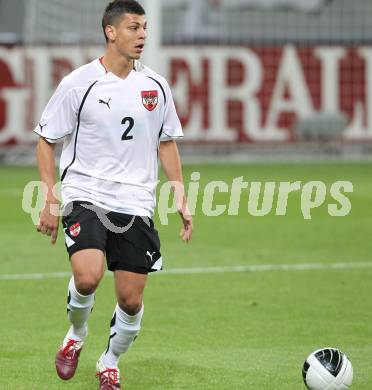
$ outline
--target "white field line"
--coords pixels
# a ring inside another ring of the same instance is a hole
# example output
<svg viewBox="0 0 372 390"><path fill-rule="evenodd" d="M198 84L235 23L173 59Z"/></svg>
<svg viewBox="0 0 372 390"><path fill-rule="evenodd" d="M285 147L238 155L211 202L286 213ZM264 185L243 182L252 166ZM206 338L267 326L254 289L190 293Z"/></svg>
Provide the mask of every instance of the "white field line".
<svg viewBox="0 0 372 390"><path fill-rule="evenodd" d="M284 271L296 271L319 270L332 270L337 269L341 270L354 269L361 269L372 268L372 261L367 262L334 263L310 263L288 264L277 264L245 265L231 266L209 267L201 267L179 268L168 269L157 273L159 275L166 275L179 274L183 275L190 274L232 273L251 272ZM7 274L0 274L0 281L25 280L57 279L70 277L71 273L69 272L55 272L53 273ZM106 276L111 275L111 273L106 273Z"/></svg>

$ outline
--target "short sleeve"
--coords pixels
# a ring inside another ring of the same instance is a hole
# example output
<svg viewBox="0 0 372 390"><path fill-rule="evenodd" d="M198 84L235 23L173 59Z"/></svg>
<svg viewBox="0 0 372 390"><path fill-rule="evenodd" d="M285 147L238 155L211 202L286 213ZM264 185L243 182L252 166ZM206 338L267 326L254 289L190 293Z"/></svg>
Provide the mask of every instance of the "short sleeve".
<svg viewBox="0 0 372 390"><path fill-rule="evenodd" d="M64 137L73 132L76 127L78 112L78 97L76 91L63 79L59 85L47 104L43 112L40 120L34 131L49 142L54 143L62 141Z"/></svg>
<svg viewBox="0 0 372 390"><path fill-rule="evenodd" d="M165 85L165 99L166 97L165 108L164 119L162 131L160 137L160 141L166 141L183 137L183 132L181 124L178 116L176 110L171 91L167 82Z"/></svg>

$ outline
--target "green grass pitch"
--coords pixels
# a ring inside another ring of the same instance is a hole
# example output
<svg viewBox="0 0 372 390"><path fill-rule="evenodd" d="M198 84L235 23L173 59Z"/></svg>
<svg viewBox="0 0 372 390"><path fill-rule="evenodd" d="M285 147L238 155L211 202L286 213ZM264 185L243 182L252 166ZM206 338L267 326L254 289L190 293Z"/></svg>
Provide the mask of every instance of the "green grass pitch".
<svg viewBox="0 0 372 390"><path fill-rule="evenodd" d="M301 370L304 359L311 351L320 347L337 346L347 353L354 366L354 389L370 390L372 386L372 268L352 268L346 269L272 270L266 271L152 275L146 288L143 327L139 338L120 364L125 386L127 390L206 389L299 390L303 388ZM193 171L201 172L201 187L211 180L223 180L230 185L234 177L243 176L246 181L323 181L328 185L341 179L353 182L354 192L348 195L352 205L352 212L346 217L330 217L327 211L328 196L325 204L313 212L313 220L303 220L298 194L290 194L287 216L276 216L274 212L264 217L253 217L247 211L247 190L243 190L239 216L205 217L201 211L201 197L198 202L194 238L188 246L177 239L181 223L176 215L171 216L169 226L158 225L162 241L162 250L166 269L244 265L332 263L372 262L372 163L311 164L186 166L184 170L186 182ZM61 232L56 247L49 245L48 239L36 233L30 218L21 208L23 188L28 181L39 179L35 168L0 167L1 186L0 191L0 294L1 300L0 323L0 389L20 390L27 389L96 389L98 384L94 374L96 360L106 346L110 320L115 303L112 277L106 277L98 289L95 308L90 319L90 331L75 378L65 384L56 377L54 366L54 354L68 327L65 311L67 277L36 280L23 279L5 280L3 275L62 272L69 270ZM216 198L216 203L226 203L229 194L221 193Z"/></svg>

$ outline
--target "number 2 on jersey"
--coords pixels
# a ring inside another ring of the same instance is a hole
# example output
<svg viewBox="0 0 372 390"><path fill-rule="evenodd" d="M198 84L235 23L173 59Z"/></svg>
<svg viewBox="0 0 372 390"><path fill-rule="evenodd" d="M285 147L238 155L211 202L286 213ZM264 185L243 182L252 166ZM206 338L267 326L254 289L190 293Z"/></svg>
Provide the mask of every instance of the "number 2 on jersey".
<svg viewBox="0 0 372 390"><path fill-rule="evenodd" d="M128 126L121 138L124 141L133 139L133 136L129 134L132 129L134 125L134 119L131 117L126 117L122 120L121 124L125 125L128 121Z"/></svg>

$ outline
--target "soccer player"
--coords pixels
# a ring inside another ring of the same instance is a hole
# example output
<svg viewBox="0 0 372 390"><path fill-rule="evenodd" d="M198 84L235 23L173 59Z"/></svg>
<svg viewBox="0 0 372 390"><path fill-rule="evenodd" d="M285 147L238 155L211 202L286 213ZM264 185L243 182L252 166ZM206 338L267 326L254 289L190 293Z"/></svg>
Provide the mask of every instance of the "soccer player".
<svg viewBox="0 0 372 390"><path fill-rule="evenodd" d="M35 132L40 135L37 148L38 167L41 179L47 185L46 204L41 213L37 230L51 237L52 244L56 243L59 219L53 209L58 202L52 190L56 182L54 160L56 142L64 141L60 162L64 238L73 273L68 286L67 312L71 325L56 356L55 364L60 379L68 380L74 376L88 331L87 320L93 308L95 292L104 274L104 258L114 275L117 303L111 322L107 349L99 357L96 367L101 389L119 389L120 385L118 364L120 356L127 351L139 333L144 310L143 295L148 273L162 268L159 239L152 220L154 212L158 156L168 180L178 188L176 199L182 221L181 238L187 243L191 238L193 225L183 190L180 158L175 139L184 136L167 81L138 61L144 49L147 34L145 13L141 5L134 0L115 0L108 4L103 16L102 25L107 43L105 56L75 70L63 79L45 109Z"/></svg>

